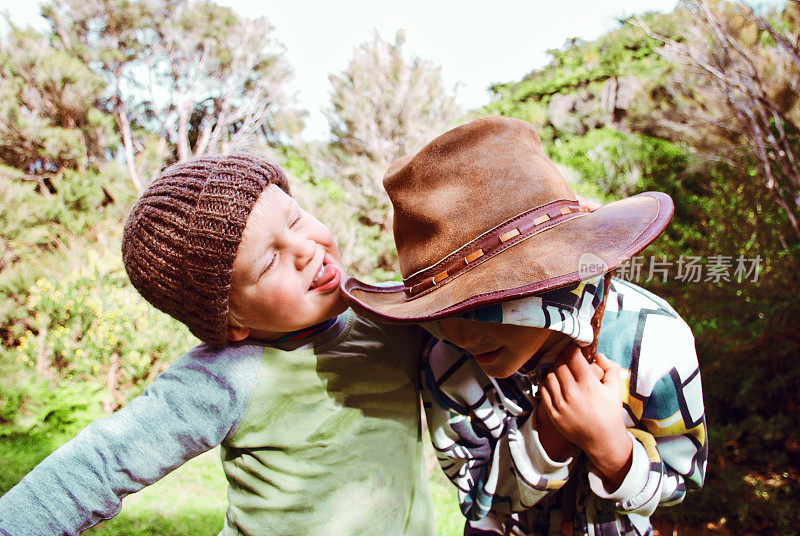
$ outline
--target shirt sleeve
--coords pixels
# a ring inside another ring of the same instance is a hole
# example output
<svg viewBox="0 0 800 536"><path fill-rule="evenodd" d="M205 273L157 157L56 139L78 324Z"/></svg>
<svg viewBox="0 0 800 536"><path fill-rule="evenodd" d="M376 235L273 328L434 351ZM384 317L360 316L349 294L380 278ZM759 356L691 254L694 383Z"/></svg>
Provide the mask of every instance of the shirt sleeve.
<svg viewBox="0 0 800 536"><path fill-rule="evenodd" d="M614 500L617 511L623 514L634 513L649 517L659 505L669 506L681 502L687 491L703 487L708 449L706 425L699 368L692 333L682 321L675 319L674 329L662 330L658 340L642 346L639 361L634 363L629 380L631 399L636 398L638 402L627 407L638 407L640 412L633 427L628 430L633 440L633 451L631 468L618 489L608 491L600 474L593 468L589 467L589 483L594 493L603 498ZM649 351L647 347L659 348L659 352Z"/></svg>
<svg viewBox="0 0 800 536"><path fill-rule="evenodd" d="M478 380L482 377L472 358L448 345L436 342L430 351L429 358L421 367L422 396L430 435L437 459L443 471L456 488L462 513L471 521L482 519L492 511L503 514L522 511L564 486L574 462L573 457L561 462L551 460L542 447L535 429L534 412L529 409L519 417L500 408L499 399L503 395L493 390L488 381L484 384Z"/></svg>
<svg viewBox="0 0 800 536"><path fill-rule="evenodd" d="M261 352L251 345L241 345L216 352L202 344L183 356L154 380L143 393L113 415L96 420L45 459L0 499L0 534L7 536L48 535L74 535L120 512L122 498L158 480L188 460L218 445L233 431L243 413L257 373Z"/></svg>

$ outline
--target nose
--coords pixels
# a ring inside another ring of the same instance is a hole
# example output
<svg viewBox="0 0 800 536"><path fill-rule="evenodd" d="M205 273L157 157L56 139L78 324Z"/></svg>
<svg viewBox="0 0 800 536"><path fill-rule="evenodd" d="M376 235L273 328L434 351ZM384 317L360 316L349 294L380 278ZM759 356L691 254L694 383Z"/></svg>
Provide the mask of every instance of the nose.
<svg viewBox="0 0 800 536"><path fill-rule="evenodd" d="M295 266L299 270L303 270L314 257L317 250L317 244L313 240L303 237L293 237L291 241L291 250L294 257Z"/></svg>

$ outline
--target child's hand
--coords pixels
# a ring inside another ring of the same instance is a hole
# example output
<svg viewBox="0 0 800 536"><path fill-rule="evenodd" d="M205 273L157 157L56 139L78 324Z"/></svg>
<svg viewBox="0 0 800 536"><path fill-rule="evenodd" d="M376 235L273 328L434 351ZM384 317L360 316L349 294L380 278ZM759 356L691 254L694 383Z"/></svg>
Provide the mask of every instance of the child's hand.
<svg viewBox="0 0 800 536"><path fill-rule="evenodd" d="M583 356L577 346L572 345L564 352L563 360L545 379L542 391L542 404L556 429L568 440L572 442L585 452L592 463L605 478L611 488L616 489L621 483L629 468L632 454L632 443L624 422L621 397L620 367L601 354L597 355L595 363L602 372L602 377L598 378L596 372Z"/></svg>
<svg viewBox="0 0 800 536"><path fill-rule="evenodd" d="M540 403L537 408L536 419L536 427L540 442L543 448L552 461L564 461L566 452L574 445L563 436L555 426L548 412L543 403Z"/></svg>
<svg viewBox="0 0 800 536"><path fill-rule="evenodd" d="M544 404L540 403L537 408L536 420L536 425L541 445L552 460L561 461L567 451L573 444L562 435L553 423L549 413ZM598 382L603 379L604 371L595 362L589 365Z"/></svg>

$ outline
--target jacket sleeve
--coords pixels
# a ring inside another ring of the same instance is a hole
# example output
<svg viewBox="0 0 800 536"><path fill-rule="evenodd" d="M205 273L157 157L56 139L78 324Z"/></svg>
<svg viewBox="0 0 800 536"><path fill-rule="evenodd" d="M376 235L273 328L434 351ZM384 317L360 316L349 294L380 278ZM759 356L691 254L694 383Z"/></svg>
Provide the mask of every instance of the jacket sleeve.
<svg viewBox="0 0 800 536"><path fill-rule="evenodd" d="M434 346L427 361L421 367L423 404L434 450L441 468L456 488L461 510L468 520L481 520L491 511L507 514L524 510L563 486L574 463L573 457L561 463L551 460L539 442L533 415L526 419L518 419L513 413L500 409L497 398L504 395L477 380L483 376L472 358L460 351L452 352L453 347L441 344Z"/></svg>
<svg viewBox="0 0 800 536"><path fill-rule="evenodd" d="M245 345L215 353L202 345L183 356L154 380L142 394L111 416L94 421L45 459L0 499L0 534L7 536L48 535L74 535L120 512L122 498L158 480L191 458L216 446L231 433L241 417L260 362Z"/></svg>
<svg viewBox="0 0 800 536"><path fill-rule="evenodd" d="M634 361L628 380L629 388L626 407L634 417L634 425L628 429L633 441L633 456L631 468L618 490L607 490L600 475L590 467L589 478L591 489L601 497L614 500L616 509L623 514L634 513L649 517L659 505L669 506L681 502L688 490L698 489L703 485L708 450L706 425L699 368L691 332L681 320L675 319L670 329L662 329L656 338L642 345L638 361Z"/></svg>

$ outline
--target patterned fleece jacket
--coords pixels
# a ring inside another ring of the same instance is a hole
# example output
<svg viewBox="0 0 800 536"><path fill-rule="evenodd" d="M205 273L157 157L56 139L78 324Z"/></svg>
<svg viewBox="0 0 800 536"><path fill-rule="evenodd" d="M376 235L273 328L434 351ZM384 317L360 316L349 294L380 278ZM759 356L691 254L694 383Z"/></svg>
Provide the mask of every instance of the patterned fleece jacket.
<svg viewBox="0 0 800 536"><path fill-rule="evenodd" d="M469 354L445 340L433 340L426 350L427 359L421 369L424 405L431 437L441 467L458 490L459 503L467 519L466 536L583 534L596 535L641 535L654 533L648 519L657 506L680 503L688 490L702 487L707 459L707 433L698 364L691 329L664 300L628 282L612 279L599 337L598 351L622 366L623 414L633 442L632 466L618 489L607 489L601 477L577 447L563 463L550 459L539 442L536 424L537 385L570 341L586 346L593 336L589 320L603 296L601 277L541 295L473 310L461 317L477 320L548 328L564 335L554 346L531 361L537 364L502 380L488 377ZM436 322L426 326L435 336L444 337Z"/></svg>

